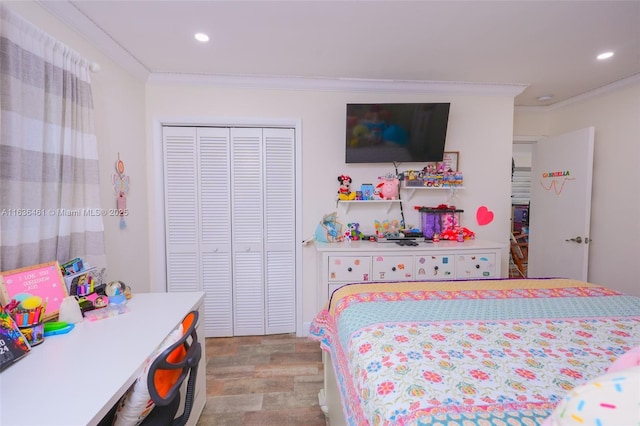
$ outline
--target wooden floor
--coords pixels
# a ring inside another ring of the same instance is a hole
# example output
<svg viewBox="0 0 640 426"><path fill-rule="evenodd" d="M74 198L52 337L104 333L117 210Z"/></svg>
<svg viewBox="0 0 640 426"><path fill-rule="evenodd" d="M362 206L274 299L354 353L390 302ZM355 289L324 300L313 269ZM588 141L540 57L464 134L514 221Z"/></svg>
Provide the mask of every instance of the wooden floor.
<svg viewBox="0 0 640 426"><path fill-rule="evenodd" d="M318 394L323 385L323 368L319 344L306 338L300 338L288 334L283 335L219 338L206 338L207 370L207 403L197 425L242 426L326 426L327 423L318 403Z"/></svg>

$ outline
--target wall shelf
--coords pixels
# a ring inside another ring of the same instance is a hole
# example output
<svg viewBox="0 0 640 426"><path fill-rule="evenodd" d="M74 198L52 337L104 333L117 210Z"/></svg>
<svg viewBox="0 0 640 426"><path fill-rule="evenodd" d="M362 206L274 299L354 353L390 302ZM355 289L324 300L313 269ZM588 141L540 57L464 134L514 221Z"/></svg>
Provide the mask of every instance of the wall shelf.
<svg viewBox="0 0 640 426"><path fill-rule="evenodd" d="M379 203L387 204L387 213L389 213L393 205L402 201L399 199L396 200L337 200L337 203L344 205L345 209L345 213L348 213L351 205L356 204L370 204L368 205Z"/></svg>
<svg viewBox="0 0 640 426"><path fill-rule="evenodd" d="M409 201L413 196L416 190L419 191L423 190L438 191L455 191L464 189L464 186L443 187L445 186L435 187L430 187L418 186L414 187L401 185L401 189L408 192L408 196L407 201Z"/></svg>

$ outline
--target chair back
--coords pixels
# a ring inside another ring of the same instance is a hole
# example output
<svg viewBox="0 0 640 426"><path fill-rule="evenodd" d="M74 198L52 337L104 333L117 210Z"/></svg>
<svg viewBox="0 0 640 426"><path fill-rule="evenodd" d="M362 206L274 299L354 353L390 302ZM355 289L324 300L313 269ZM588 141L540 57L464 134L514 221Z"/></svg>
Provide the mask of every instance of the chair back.
<svg viewBox="0 0 640 426"><path fill-rule="evenodd" d="M183 415L174 420L173 425L184 425L189 418L195 394L195 385L198 367L202 354L201 344L198 340L196 329L198 318L198 311L190 311L183 320L183 336L159 355L151 364L147 378L149 393L154 403L160 407L167 406L180 396L180 389L184 381L188 377Z"/></svg>

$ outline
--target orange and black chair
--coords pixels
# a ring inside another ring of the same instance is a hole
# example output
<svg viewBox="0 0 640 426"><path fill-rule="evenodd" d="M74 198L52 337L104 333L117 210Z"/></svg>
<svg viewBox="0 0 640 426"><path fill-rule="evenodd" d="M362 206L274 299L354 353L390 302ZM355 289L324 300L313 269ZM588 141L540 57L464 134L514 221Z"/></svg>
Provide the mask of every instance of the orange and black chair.
<svg viewBox="0 0 640 426"><path fill-rule="evenodd" d="M190 416L194 400L198 367L202 354L201 344L198 340L196 329L198 318L198 311L193 311L186 315L183 321L183 336L175 343L161 353L151 364L147 378L148 389L155 406L141 424L145 426L157 426L164 425L181 426L185 424ZM181 388L187 377L184 408L182 414L176 417L181 401Z"/></svg>

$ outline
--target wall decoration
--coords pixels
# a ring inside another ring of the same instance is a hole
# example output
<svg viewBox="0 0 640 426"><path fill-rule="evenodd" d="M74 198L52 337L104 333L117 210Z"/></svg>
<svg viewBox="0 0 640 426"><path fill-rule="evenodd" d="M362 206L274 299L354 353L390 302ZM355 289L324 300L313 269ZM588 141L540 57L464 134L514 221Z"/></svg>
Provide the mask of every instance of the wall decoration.
<svg viewBox="0 0 640 426"><path fill-rule="evenodd" d="M458 171L459 163L459 152L444 152L442 162L437 162L437 171Z"/></svg>
<svg viewBox="0 0 640 426"><path fill-rule="evenodd" d="M491 211L485 206L482 206L477 209L476 216L476 218L478 225L482 226L490 224L493 221L494 217L494 213Z"/></svg>
<svg viewBox="0 0 640 426"><path fill-rule="evenodd" d="M130 177L124 174L125 167L124 166L124 162L120 159L120 155L118 152L118 159L115 165L116 171L113 175L112 180L114 187L114 192L117 198L117 207L120 218L120 228L122 229L126 228L126 223L124 217L128 215L128 210L126 206L126 198L129 192Z"/></svg>
<svg viewBox="0 0 640 426"><path fill-rule="evenodd" d="M559 196L563 191L566 183L569 181L575 180L575 178L570 177L570 171L562 171L554 172L550 173L546 172L542 174L542 178L540 181L541 186L548 192L552 189L554 190L555 194ZM552 179L547 185L544 179ZM562 177L561 183L554 178L559 178Z"/></svg>

